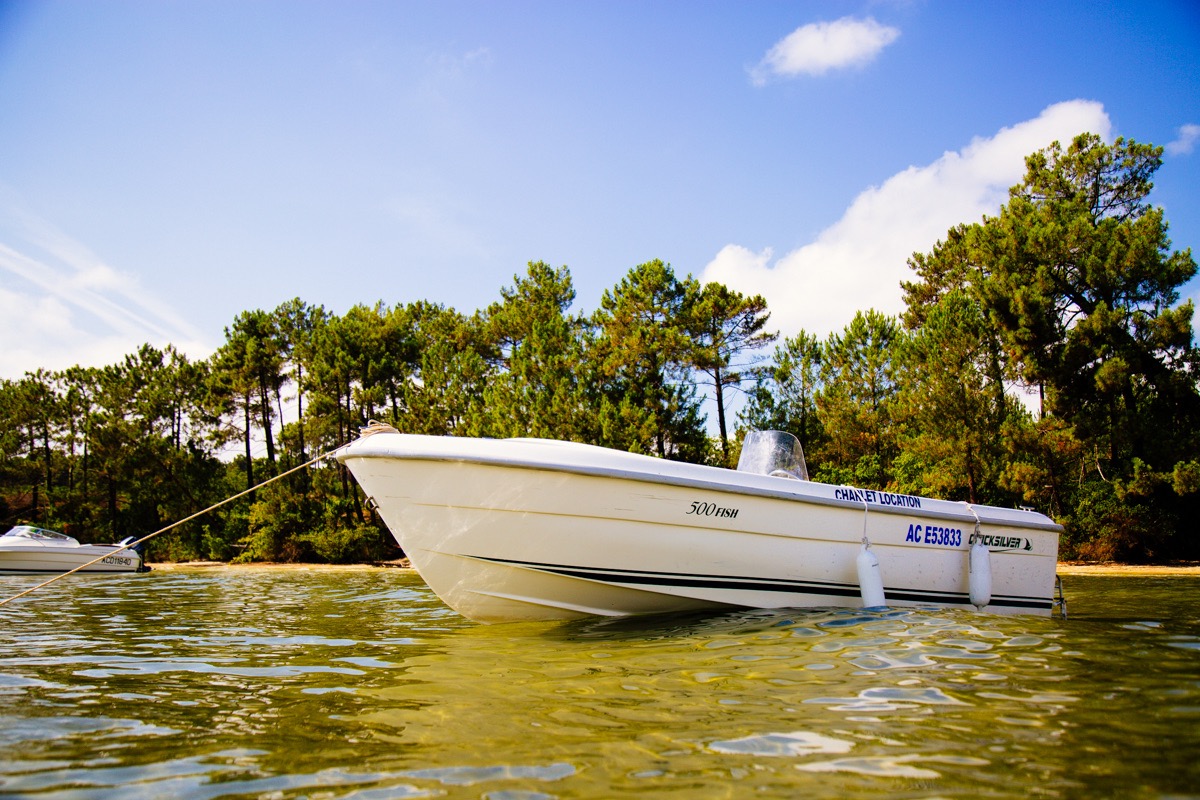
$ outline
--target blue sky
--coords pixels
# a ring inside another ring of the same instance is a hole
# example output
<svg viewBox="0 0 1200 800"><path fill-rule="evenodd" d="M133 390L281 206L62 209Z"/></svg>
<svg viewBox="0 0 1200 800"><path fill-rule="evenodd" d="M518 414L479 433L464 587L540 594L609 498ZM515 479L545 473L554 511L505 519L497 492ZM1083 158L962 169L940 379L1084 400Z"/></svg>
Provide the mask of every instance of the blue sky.
<svg viewBox="0 0 1200 800"><path fill-rule="evenodd" d="M636 264L660 257L677 271L764 295L782 333L839 331L860 308L897 312L909 253L929 250L950 227L997 211L1028 153L1084 130L1168 146L1152 200L1165 208L1175 249L1200 246L1200 5L1190 1L1060 2L913 0L899 2L341 2L188 0L0 1L0 377L17 378L27 370L113 363L145 341L205 357L237 313L298 297L341 314L355 303L437 301L466 312L487 306L531 259L571 268L579 309L588 310ZM1192 281L1184 296L1200 299L1200 282Z"/></svg>

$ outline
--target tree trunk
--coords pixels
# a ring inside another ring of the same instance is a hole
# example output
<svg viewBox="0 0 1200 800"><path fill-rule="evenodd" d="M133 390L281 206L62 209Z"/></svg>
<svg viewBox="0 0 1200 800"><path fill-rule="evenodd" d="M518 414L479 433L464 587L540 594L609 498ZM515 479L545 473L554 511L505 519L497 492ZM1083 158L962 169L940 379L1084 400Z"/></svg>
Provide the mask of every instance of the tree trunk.
<svg viewBox="0 0 1200 800"><path fill-rule="evenodd" d="M302 386L303 376L301 367L297 366L297 407L298 419L297 423L298 437L298 442L301 464L307 460L304 434L303 415L303 395Z"/></svg>
<svg viewBox="0 0 1200 800"><path fill-rule="evenodd" d="M43 424L43 455L45 474L45 480L47 517L50 516L52 497L52 451L50 441L50 435L48 423Z"/></svg>
<svg viewBox="0 0 1200 800"><path fill-rule="evenodd" d="M975 466L972 449L969 444L966 449L965 459L966 461L966 475L968 484L969 502L974 505L978 502L977 493L977 482Z"/></svg>
<svg viewBox="0 0 1200 800"><path fill-rule="evenodd" d="M85 422L84 442L82 476L82 494L86 498L89 492L90 454L91 418L90 413Z"/></svg>
<svg viewBox="0 0 1200 800"><path fill-rule="evenodd" d="M245 450L247 489L254 487L253 464L251 445L251 437L250 408L251 398L248 392L245 397L244 408L244 446ZM251 495L251 502L255 497Z"/></svg>
<svg viewBox="0 0 1200 800"><path fill-rule="evenodd" d="M260 381L259 387L260 403L260 412L266 444L268 460L273 464L276 462L270 411L270 396L268 388L264 382Z"/></svg>
<svg viewBox="0 0 1200 800"><path fill-rule="evenodd" d="M346 468L342 466L342 478L347 492L353 500L355 515L354 521L356 525L361 523L364 517L363 510L359 493L355 485L349 482ZM351 386L347 380L347 392L346 396L347 404L347 427L343 441L349 440L350 430L353 423Z"/></svg>
<svg viewBox="0 0 1200 800"><path fill-rule="evenodd" d="M719 431L721 442L723 463L726 467L730 467L727 429L723 396L723 384L721 371L719 366L714 369L714 377L715 399L717 408Z"/></svg>
<svg viewBox="0 0 1200 800"><path fill-rule="evenodd" d="M117 489L115 479L110 475L107 480L108 507L110 528L115 539L120 539L121 527L118 516Z"/></svg>

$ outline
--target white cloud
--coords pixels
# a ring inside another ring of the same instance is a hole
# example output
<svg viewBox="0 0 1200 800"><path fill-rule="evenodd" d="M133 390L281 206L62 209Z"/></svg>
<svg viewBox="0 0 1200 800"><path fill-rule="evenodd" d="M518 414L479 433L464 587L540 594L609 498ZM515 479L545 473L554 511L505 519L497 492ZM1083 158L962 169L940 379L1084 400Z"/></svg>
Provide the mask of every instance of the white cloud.
<svg viewBox="0 0 1200 800"><path fill-rule="evenodd" d="M728 244L701 272L704 281L718 281L745 294L761 294L767 300L773 322L787 336L803 329L822 336L847 325L857 311L873 308L892 315L904 310L899 283L912 277L906 261L915 252L928 252L954 225L978 221L984 214L995 214L1007 197L1007 189L1024 175L1024 157L1056 140L1064 143L1085 130L1110 139L1110 120L1100 103L1078 100L1052 105L1035 118L1003 129L989 138L977 138L960 151L948 152L928 166L911 167L860 193L840 219L809 243L775 260L771 248L757 253L739 244Z"/></svg>
<svg viewBox="0 0 1200 800"><path fill-rule="evenodd" d="M483 46L464 53L451 53L441 52L430 54L427 58L427 63L432 74L442 79L458 79L476 69L486 70L492 66L493 57L489 47Z"/></svg>
<svg viewBox="0 0 1200 800"><path fill-rule="evenodd" d="M898 29L883 25L870 17L862 20L846 17L835 21L812 23L798 28L771 48L757 66L751 70L751 78L756 85L763 85L770 76L792 77L800 75L821 75L831 69L865 64L877 56L882 49L897 39L901 33Z"/></svg>
<svg viewBox="0 0 1200 800"><path fill-rule="evenodd" d="M115 363L136 349L126 338L115 334L101 335L80 329L70 306L53 296L27 294L0 289L0 366L0 378L15 379L41 368L54 372L77 364L93 366Z"/></svg>
<svg viewBox="0 0 1200 800"><path fill-rule="evenodd" d="M9 206L4 210L20 232L25 253L0 242L0 273L9 275L0 291L0 378L16 378L39 368L58 370L74 365L97 366L115 363L146 343L161 347L171 343L191 357L204 357L213 350L200 335L173 307L139 285L139 281L109 266L87 249L44 222Z"/></svg>
<svg viewBox="0 0 1200 800"><path fill-rule="evenodd" d="M1200 138L1200 125L1192 124L1185 124L1179 128L1179 134L1178 138L1165 146L1166 153L1173 156L1180 155L1187 155L1192 153L1196 143Z"/></svg>

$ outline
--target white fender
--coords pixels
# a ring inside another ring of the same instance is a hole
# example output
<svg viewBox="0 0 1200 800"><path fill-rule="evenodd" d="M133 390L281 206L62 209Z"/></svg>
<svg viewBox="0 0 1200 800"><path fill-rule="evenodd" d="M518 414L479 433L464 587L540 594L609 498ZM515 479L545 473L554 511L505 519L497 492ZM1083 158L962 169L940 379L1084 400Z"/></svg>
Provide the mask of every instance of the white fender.
<svg viewBox="0 0 1200 800"><path fill-rule="evenodd" d="M992 590L992 576L990 566L990 552L988 547L984 545L981 537L972 537L975 539L970 548L969 555L969 598L971 603L981 610L990 603Z"/></svg>
<svg viewBox="0 0 1200 800"><path fill-rule="evenodd" d="M868 608L886 607L886 602L879 560L871 549L869 544L865 542L861 545L856 562L863 607Z"/></svg>

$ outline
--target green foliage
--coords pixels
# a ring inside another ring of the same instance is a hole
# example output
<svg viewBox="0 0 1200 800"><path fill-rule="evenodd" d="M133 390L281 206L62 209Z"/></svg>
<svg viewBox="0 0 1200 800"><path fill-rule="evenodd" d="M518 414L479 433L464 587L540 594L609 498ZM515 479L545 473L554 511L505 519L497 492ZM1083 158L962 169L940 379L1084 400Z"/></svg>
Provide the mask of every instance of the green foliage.
<svg viewBox="0 0 1200 800"><path fill-rule="evenodd" d="M1178 300L1177 288L1196 272L1189 252L1170 252L1161 210L1145 205L1151 176L1161 162L1161 149L1122 140L1109 148L1092 135L1079 136L1064 153L1057 144L1029 158L1026 181L1012 191L1010 202L999 218L988 222L981 246L990 266L981 291L1013 354L1015 366L1027 381L1047 384L1049 411L1072 420L1085 438L1101 443L1114 470L1128 471L1134 458L1158 458L1156 435L1146 424L1161 399L1177 399L1171 365L1182 362L1191 346L1191 303L1172 308Z"/></svg>
<svg viewBox="0 0 1200 800"><path fill-rule="evenodd" d="M680 282L669 265L657 260L634 267L613 290L605 292L592 322L597 331L589 349L594 368L593 378L601 398L597 442L606 446L686 461L702 461L709 457L709 446L690 369L696 354L689 328L691 304L700 290L692 277Z"/></svg>
<svg viewBox="0 0 1200 800"><path fill-rule="evenodd" d="M964 290L952 289L929 309L922 324L897 349L899 390L894 413L902 428L903 466L897 472L896 487L905 492L934 495L972 502L1011 503L1014 498L1000 488L999 478L1004 466L1003 438L997 434L1011 417L1025 413L1003 386L1000 344L977 301Z"/></svg>
<svg viewBox="0 0 1200 800"><path fill-rule="evenodd" d="M1007 376L1044 391L1044 411L1064 419L1099 449L1104 468L1116 474L1128 474L1136 458L1163 468L1200 446L1195 425L1182 437L1162 437L1162 420L1184 416L1193 420L1200 411L1195 382L1196 355L1192 340L1190 302L1177 305L1179 287L1197 272L1189 250L1172 252L1162 211L1145 203L1153 175L1161 163L1161 149L1122 139L1108 146L1093 134L1078 136L1065 151L1058 143L1028 157L1025 180L1010 191L1010 200L997 217L957 228L928 256L915 256L911 263L921 280L905 285L912 321L917 321L949 291L963 286L978 300L1003 343Z"/></svg>
<svg viewBox="0 0 1200 800"><path fill-rule="evenodd" d="M773 341L765 299L676 275L670 265L655 259L632 268L587 317L572 310L576 292L568 269L531 261L485 310L468 315L429 301L354 306L340 316L295 298L272 310L239 313L216 354L203 362L147 346L108 367L35 372L0 383L0 520L42 523L89 541L146 535L349 441L373 418L420 434L569 439L686 461L732 466L746 428L789 430L800 438L815 479L995 504L1026 504L1047 511L1065 524L1064 556L1138 560L1200 556L1200 539L1179 532L1200 513L1200 353L1192 342L1192 304L1179 302L1179 288L1197 272L1190 251L1172 251L1162 211L1146 203L1162 150L1121 139L1110 145L1085 134L1029 156L1025 176L996 217L954 227L930 252L913 254L902 321L867 310L823 342L803 331L781 342L765 365L757 354ZM325 463L286 478L159 537L148 548L151 559L372 561L397 557L398 550L345 469ZM709 437L700 387L716 405L716 436ZM739 391L747 393L732 435L725 419ZM1038 398L1032 413L1019 399Z"/></svg>
<svg viewBox="0 0 1200 800"><path fill-rule="evenodd" d="M480 316L468 317L439 305L419 301L407 307L406 312L411 324L418 354L414 376L404 385L405 409L399 420L399 427L407 432L434 435L471 435L478 432L484 409L482 396L496 357L494 349L488 342Z"/></svg>
<svg viewBox="0 0 1200 800"><path fill-rule="evenodd" d="M0 511L8 522L37 521L92 542L153 532L352 439L369 420L380 419L408 432L442 435L541 436L610 444L697 461L713 460L692 373L700 352L692 340L697 318L689 315L701 290L692 278L680 282L661 261L637 267L611 294L608 312L590 320L569 311L575 295L568 270L533 261L485 312L468 316L434 303L356 305L340 316L294 298L270 312L255 309L238 315L212 359L193 363L175 351L146 347L111 367L33 373L18 381L0 381ZM154 539L147 548L150 559L293 560L361 561L394 558L399 552L344 468L324 463L269 486ZM737 348L716 338L722 323L714 315L705 358L727 361ZM231 446L241 454L218 459ZM734 309L738 295L722 295Z"/></svg>
<svg viewBox="0 0 1200 800"><path fill-rule="evenodd" d="M1190 495L1200 493L1200 462L1193 460L1186 462L1178 462L1172 470L1171 483L1173 490L1180 496Z"/></svg>
<svg viewBox="0 0 1200 800"><path fill-rule="evenodd" d="M693 351L691 363L712 388L717 412L719 439L724 466L731 467L737 463L731 459L726 420L726 391L740 388L745 370L753 368L755 361L752 354L776 339L778 334L764 330L770 316L765 299L760 296L747 297L718 283L707 283L687 300Z"/></svg>
<svg viewBox="0 0 1200 800"><path fill-rule="evenodd" d="M1052 417L1045 417L1032 424L1023 424L1024 420L1011 418L999 432L1005 451L1005 466L999 478L1000 486L1018 496L1024 504L1041 509L1060 520L1070 512L1074 486L1084 480L1089 473L1086 460L1086 445L1076 437L1074 429L1063 421Z"/></svg>
<svg viewBox="0 0 1200 800"><path fill-rule="evenodd" d="M827 435L815 468L809 470L820 480L835 483L848 483L881 489L890 485L894 476L893 463L899 454L899 432L894 419L898 392L893 355L904 339L904 333L895 319L872 310L858 313L841 334L831 334L822 347L821 376L822 387L815 400Z"/></svg>
<svg viewBox="0 0 1200 800"><path fill-rule="evenodd" d="M60 529L85 541L119 539L134 533L145 534L187 516L225 494L222 471L203 443L205 426L211 422L197 402L196 394L181 387L205 381L206 370L169 348L165 352L146 346L120 363L101 369L73 368L57 374L32 373L20 382L4 384L0 396L5 428L13 433L3 440L6 453L3 488L9 523L24 519ZM186 525L158 547L188 549L199 530Z"/></svg>
<svg viewBox="0 0 1200 800"><path fill-rule="evenodd" d="M340 526L318 525L297 536L297 540L309 546L318 560L325 563L342 564L384 560L397 556L399 552L387 553L385 547L381 546L382 537L387 535L374 525L364 523L353 526Z"/></svg>
<svg viewBox="0 0 1200 800"><path fill-rule="evenodd" d="M1162 211L1145 203L1162 149L1121 139L1109 146L1091 134L1078 137L1065 150L1057 143L1027 158L1027 173L997 217L953 228L929 253L916 253L909 262L917 278L904 284L906 336L888 328L883 319L862 315L818 349L803 336L776 349L774 362L760 373L741 417L742 425L807 432L808 400L814 385L820 435L804 446L816 478L996 504L1022 503L1044 510L1065 523L1064 556L1134 560L1197 557L1200 541L1182 532L1200 509L1200 394L1197 390L1200 358L1192 338L1192 304L1179 302L1178 289L1197 272L1190 251L1171 251ZM1038 401L1034 414L1022 405L1031 395Z"/></svg>
<svg viewBox="0 0 1200 800"><path fill-rule="evenodd" d="M297 495L280 490L277 483L255 493L257 498L250 507L248 517L248 533L240 542L244 550L233 560L238 562L275 561L299 561L301 553L296 539L310 528L313 520L312 510L304 495Z"/></svg>
<svg viewBox="0 0 1200 800"><path fill-rule="evenodd" d="M1121 494L1118 487L1102 480L1089 480L1080 485L1077 491L1078 500L1072 512L1064 521L1067 531L1064 553L1065 557L1093 561L1114 561L1126 563L1147 563L1169 557L1179 549L1168 541L1181 522L1165 505L1146 499Z"/></svg>
<svg viewBox="0 0 1200 800"><path fill-rule="evenodd" d="M824 347L816 337L802 330L775 348L773 358L769 364L755 370L755 382L748 394L748 400L738 417L741 430L780 430L795 434L807 457L815 463L821 459L820 450L828 439L817 406L817 396L822 389L821 374Z"/></svg>
<svg viewBox="0 0 1200 800"><path fill-rule="evenodd" d="M529 436L581 441L588 437L589 428L587 400L580 373L583 356L585 322L582 317L567 315L576 294L566 267L555 270L542 262L530 262L526 278L515 277L513 289L502 289L502 301L489 307L484 325L488 341L498 354L497 369L484 389L483 434L496 437Z"/></svg>

